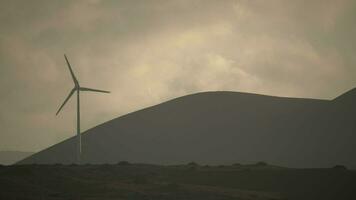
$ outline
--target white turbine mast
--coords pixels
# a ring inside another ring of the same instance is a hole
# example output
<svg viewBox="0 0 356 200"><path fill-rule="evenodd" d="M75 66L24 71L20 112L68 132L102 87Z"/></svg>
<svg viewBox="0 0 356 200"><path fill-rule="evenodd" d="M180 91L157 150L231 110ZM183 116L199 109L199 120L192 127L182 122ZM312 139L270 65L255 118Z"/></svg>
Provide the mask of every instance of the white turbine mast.
<svg viewBox="0 0 356 200"><path fill-rule="evenodd" d="M76 91L77 95L77 150L76 154L77 164L80 164L81 162L82 146L81 140L80 125L80 91L87 91L105 93L109 93L111 92L107 91L95 89L83 87L81 87L74 73L66 55L64 54L65 59L69 70L72 77L74 83L74 87L70 92L69 94L60 107L57 112L56 114L57 116L67 102Z"/></svg>

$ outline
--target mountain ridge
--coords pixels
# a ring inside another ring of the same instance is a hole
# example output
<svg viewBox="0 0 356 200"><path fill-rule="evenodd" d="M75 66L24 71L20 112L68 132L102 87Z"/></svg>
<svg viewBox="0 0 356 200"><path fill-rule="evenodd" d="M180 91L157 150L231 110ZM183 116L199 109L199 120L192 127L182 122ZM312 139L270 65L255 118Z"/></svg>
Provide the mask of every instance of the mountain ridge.
<svg viewBox="0 0 356 200"><path fill-rule="evenodd" d="M334 99L332 100L337 101L348 99L354 100L355 102L356 98L356 87L340 95Z"/></svg>
<svg viewBox="0 0 356 200"><path fill-rule="evenodd" d="M5 165L10 165L15 163L33 154L33 152L16 151L12 151L6 150L8 151L3 150L5 151L0 151L0 164Z"/></svg>
<svg viewBox="0 0 356 200"><path fill-rule="evenodd" d="M284 97L278 97L248 93L221 91L215 92L203 92L180 97L118 117L88 130L83 133L83 163L115 163L121 160L150 163L167 164L184 163L192 161L210 164L219 163L266 161L277 165L296 167L322 167L343 164L356 167L356 161L351 156L356 137L352 135L354 129L352 120L342 120L343 110L339 111L333 100L325 100ZM73 163L75 159L75 141L73 137L19 162L19 164L38 163ZM314 157L319 157L318 161L313 161ZM341 136L337 136L337 132L342 132Z"/></svg>

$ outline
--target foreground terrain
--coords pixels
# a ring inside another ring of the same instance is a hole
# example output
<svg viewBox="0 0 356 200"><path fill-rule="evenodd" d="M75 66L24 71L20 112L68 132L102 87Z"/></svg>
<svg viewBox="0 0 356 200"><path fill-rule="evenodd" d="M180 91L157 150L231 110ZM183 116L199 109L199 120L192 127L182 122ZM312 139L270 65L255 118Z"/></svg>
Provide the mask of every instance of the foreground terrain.
<svg viewBox="0 0 356 200"><path fill-rule="evenodd" d="M194 163L177 166L162 166L139 164L130 164L125 162L113 165L26 165L0 166L0 199L12 200L27 199L48 199L52 200L77 199L104 200L108 199L167 200L173 199L178 200L207 200L211 199L218 200L227 200L234 199L241 200L306 199L320 199L324 200L333 199L337 200L348 199L356 199L356 172L342 168L326 169L292 169L270 166L263 163L252 165L212 166L200 166Z"/></svg>

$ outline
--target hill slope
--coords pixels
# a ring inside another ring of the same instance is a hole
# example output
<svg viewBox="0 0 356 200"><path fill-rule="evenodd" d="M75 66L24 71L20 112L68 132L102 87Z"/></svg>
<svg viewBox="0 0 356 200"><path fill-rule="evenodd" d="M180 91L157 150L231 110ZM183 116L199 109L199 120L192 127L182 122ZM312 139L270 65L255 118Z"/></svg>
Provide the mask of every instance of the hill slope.
<svg viewBox="0 0 356 200"><path fill-rule="evenodd" d="M353 154L356 148L355 103L355 89L332 101L322 100L276 97L253 94L233 92L208 92L195 94L182 97L154 106L122 116L93 128L83 133L83 163L115 163L122 160L133 162L167 164L186 163L190 161L211 164L216 164L238 162L255 162L261 160L275 164L292 167L327 167L339 164L343 164L349 167L356 167L356 159ZM37 163L75 163L75 138L71 138L42 151L20 162L20 164Z"/></svg>
<svg viewBox="0 0 356 200"><path fill-rule="evenodd" d="M33 154L32 152L28 152L10 151L0 151L0 164L5 165L10 165L15 163Z"/></svg>

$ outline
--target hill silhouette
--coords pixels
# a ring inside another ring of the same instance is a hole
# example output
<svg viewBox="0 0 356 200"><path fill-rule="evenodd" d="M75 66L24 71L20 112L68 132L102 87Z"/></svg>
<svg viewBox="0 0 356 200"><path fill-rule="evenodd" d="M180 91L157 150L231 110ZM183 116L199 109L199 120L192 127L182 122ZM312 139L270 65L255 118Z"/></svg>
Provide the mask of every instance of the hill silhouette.
<svg viewBox="0 0 356 200"><path fill-rule="evenodd" d="M33 154L32 152L28 152L14 151L0 151L0 164L3 165L10 165L15 163Z"/></svg>
<svg viewBox="0 0 356 200"><path fill-rule="evenodd" d="M350 168L356 168L356 159L354 154L356 147L356 88L332 100L325 100L279 97L237 92L204 92L181 97L116 118L84 132L82 136L83 150L82 163L116 163L120 161L126 161L138 163L173 164L187 163L191 161L208 164L227 164L236 162L245 163L260 161L291 167L330 167L338 164L345 165ZM19 164L42 163L60 163L67 164L75 162L75 149L76 141L73 137L22 160Z"/></svg>

